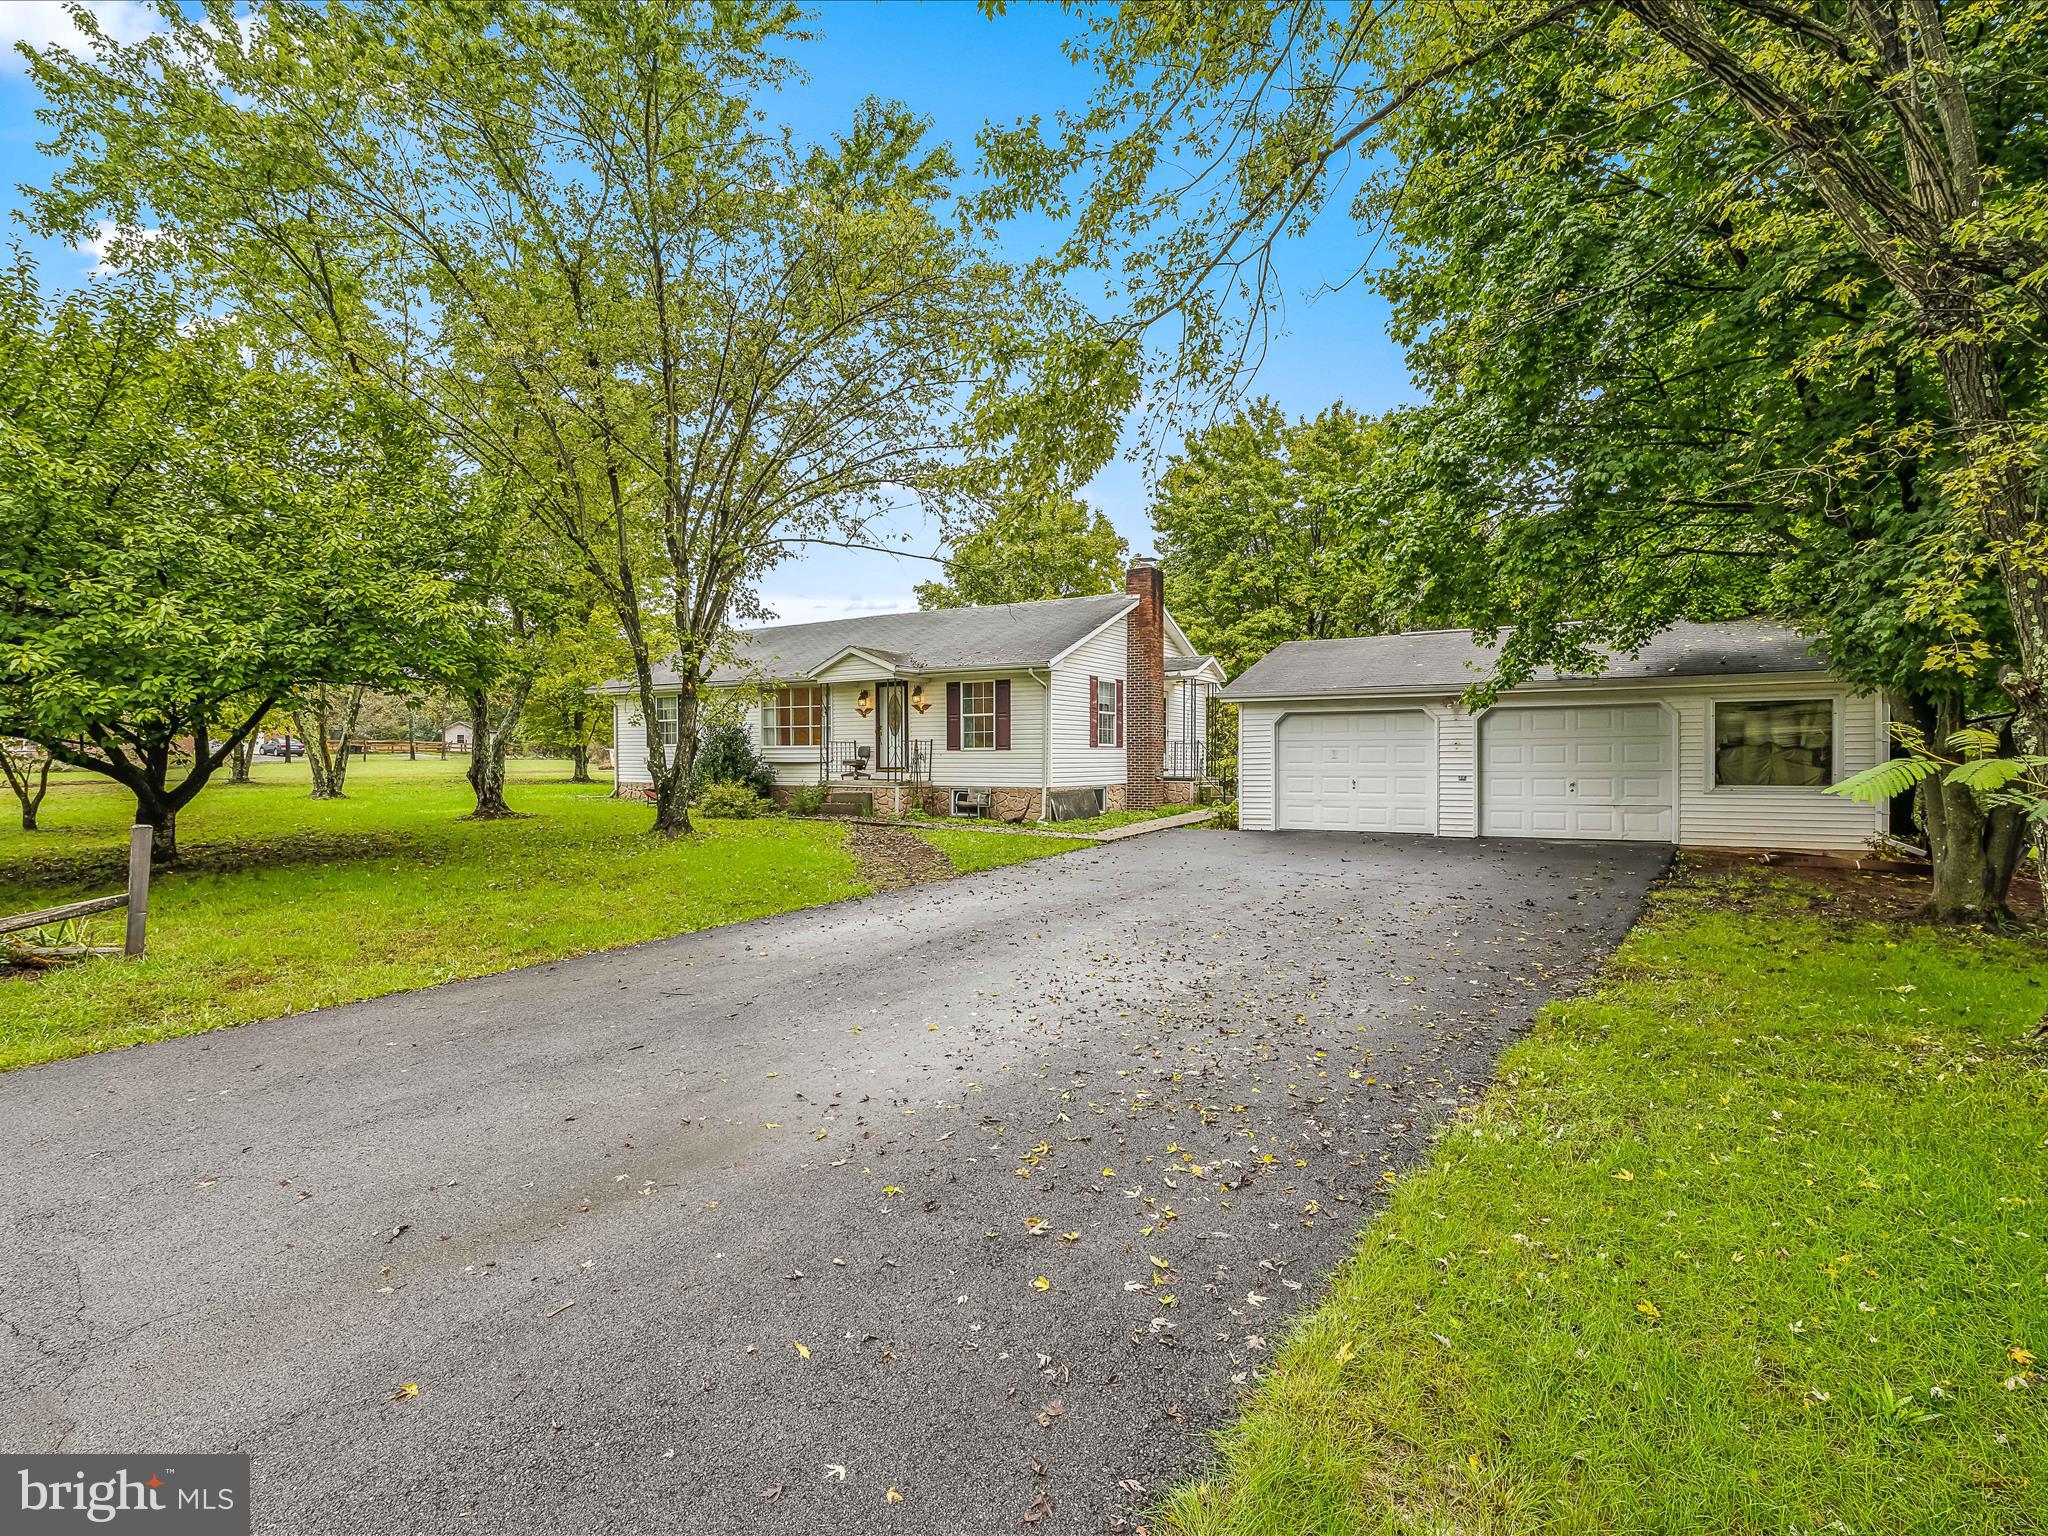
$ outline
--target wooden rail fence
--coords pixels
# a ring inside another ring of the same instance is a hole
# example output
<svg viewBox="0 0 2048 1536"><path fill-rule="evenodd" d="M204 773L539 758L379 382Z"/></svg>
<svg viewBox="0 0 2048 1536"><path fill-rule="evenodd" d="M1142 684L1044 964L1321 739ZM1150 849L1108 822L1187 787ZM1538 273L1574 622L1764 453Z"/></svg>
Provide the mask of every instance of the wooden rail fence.
<svg viewBox="0 0 2048 1536"><path fill-rule="evenodd" d="M91 954L122 954L127 957L142 957L145 947L153 833L153 826L137 824L131 828L126 891L116 894L87 899L14 916L0 917L0 934L38 929L111 910L126 909L124 943L120 946L64 946L30 952L55 958Z"/></svg>

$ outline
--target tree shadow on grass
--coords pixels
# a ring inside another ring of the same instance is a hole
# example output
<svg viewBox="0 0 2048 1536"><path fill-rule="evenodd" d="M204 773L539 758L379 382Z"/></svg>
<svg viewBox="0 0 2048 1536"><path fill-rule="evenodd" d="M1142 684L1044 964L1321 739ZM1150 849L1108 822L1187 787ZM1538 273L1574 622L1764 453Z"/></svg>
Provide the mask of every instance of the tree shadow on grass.
<svg viewBox="0 0 2048 1536"><path fill-rule="evenodd" d="M373 833L302 831L268 837L213 841L182 841L176 863L157 867L155 878L200 874L228 875L258 870L338 864L397 856L416 857L423 851L419 838L398 831ZM0 885L31 889L120 888L126 883L127 853L123 845L47 852L34 851L0 861Z"/></svg>

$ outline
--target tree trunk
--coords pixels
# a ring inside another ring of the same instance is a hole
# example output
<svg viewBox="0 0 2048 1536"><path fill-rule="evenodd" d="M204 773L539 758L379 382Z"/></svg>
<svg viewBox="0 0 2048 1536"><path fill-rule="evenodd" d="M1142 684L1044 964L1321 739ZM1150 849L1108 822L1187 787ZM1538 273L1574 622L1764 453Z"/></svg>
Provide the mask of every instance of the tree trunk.
<svg viewBox="0 0 2048 1536"><path fill-rule="evenodd" d="M233 750L230 756L230 784L246 785L252 782L252 769L256 746L256 734L251 731Z"/></svg>
<svg viewBox="0 0 2048 1536"><path fill-rule="evenodd" d="M2019 713L2028 751L2048 750L2048 580L2033 563L2042 541L2040 506L2034 490L2035 455L2022 440L2011 418L1984 336L1986 322L1974 282L1960 276L1952 288L1914 297L1938 350L1940 370L1969 465L1977 514L2003 579L2021 663L1998 679Z"/></svg>
<svg viewBox="0 0 2048 1536"><path fill-rule="evenodd" d="M19 805L21 829L26 832L38 831L39 807L46 794L52 759L48 754L42 754L33 768L19 761L0 743L0 776L4 776ZM33 776L34 788L30 787Z"/></svg>
<svg viewBox="0 0 2048 1536"><path fill-rule="evenodd" d="M1923 781L1918 791L1932 868L1932 891L1924 914L1938 922L1958 924L1991 924L2011 919L2009 892L2023 838L2020 814L2013 807L1984 808L1974 791L1936 776ZM1967 723L1960 700L1944 697L1929 704L1914 700L1908 707L1929 743L1938 749Z"/></svg>
<svg viewBox="0 0 2048 1536"><path fill-rule="evenodd" d="M344 798L349 749L365 689L360 684L341 691L338 698L324 683L313 687L293 714L294 722L305 744L312 783L311 797L317 799Z"/></svg>
<svg viewBox="0 0 2048 1536"><path fill-rule="evenodd" d="M678 702L678 738L665 772L655 775L654 794L656 812L653 831L670 838L693 832L688 806L691 772L694 763L698 718L698 702L693 679L685 676ZM659 720L654 718L649 733L659 738ZM657 761L650 755L650 763Z"/></svg>
<svg viewBox="0 0 2048 1536"><path fill-rule="evenodd" d="M587 713L581 710L571 712L570 721L572 731L571 754L572 766L571 783L592 783L589 771L590 750L587 733Z"/></svg>
<svg viewBox="0 0 2048 1536"><path fill-rule="evenodd" d="M174 863L177 857L176 811L162 794L150 790L137 790L136 795L137 804L135 823L151 825L152 856L155 863L163 865Z"/></svg>
<svg viewBox="0 0 2048 1536"><path fill-rule="evenodd" d="M499 819L518 815L504 799L506 761L510 743L517 730L535 676L530 673L514 677L510 687L499 696L494 710L492 696L487 690L473 689L466 694L471 714L471 752L467 776L476 799L470 819Z"/></svg>

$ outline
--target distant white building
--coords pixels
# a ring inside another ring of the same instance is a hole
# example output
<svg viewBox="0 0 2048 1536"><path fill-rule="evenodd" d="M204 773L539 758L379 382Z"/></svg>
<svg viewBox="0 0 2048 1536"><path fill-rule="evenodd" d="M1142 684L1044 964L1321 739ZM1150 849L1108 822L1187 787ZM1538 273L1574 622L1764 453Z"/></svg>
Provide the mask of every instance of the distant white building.
<svg viewBox="0 0 2048 1536"><path fill-rule="evenodd" d="M455 722L446 727L443 733L443 747L452 750L468 750L472 743L472 728L469 722Z"/></svg>

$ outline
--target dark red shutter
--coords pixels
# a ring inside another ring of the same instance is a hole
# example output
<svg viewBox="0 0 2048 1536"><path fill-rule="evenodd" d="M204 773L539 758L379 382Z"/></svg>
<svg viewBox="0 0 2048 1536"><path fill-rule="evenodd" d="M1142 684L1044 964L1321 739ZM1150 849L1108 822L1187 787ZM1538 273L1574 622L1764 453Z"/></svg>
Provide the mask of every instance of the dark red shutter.
<svg viewBox="0 0 2048 1536"><path fill-rule="evenodd" d="M1124 744L1124 680L1118 679L1115 684L1115 746L1121 748Z"/></svg>
<svg viewBox="0 0 2048 1536"><path fill-rule="evenodd" d="M1098 678L1091 674L1088 679L1087 696L1088 724L1088 743L1091 748L1100 746L1098 726L1099 718L1097 701L1098 695Z"/></svg>
<svg viewBox="0 0 2048 1536"><path fill-rule="evenodd" d="M1011 745L1011 686L1010 679L996 679L994 686L994 745L999 750L1008 750Z"/></svg>
<svg viewBox="0 0 2048 1536"><path fill-rule="evenodd" d="M961 685L958 681L946 683L947 737L947 751L961 751Z"/></svg>

